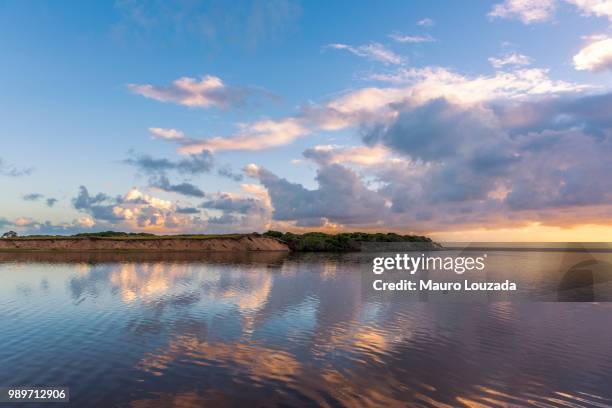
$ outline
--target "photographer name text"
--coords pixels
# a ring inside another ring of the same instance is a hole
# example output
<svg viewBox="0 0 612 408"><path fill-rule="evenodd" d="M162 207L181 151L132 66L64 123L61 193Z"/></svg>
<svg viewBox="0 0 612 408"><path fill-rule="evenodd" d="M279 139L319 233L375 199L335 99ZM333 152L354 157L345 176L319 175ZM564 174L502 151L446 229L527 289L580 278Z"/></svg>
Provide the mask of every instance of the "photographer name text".
<svg viewBox="0 0 612 408"><path fill-rule="evenodd" d="M411 276L419 272L430 272L447 271L459 275L469 272L477 273L485 270L487 254L478 257L460 256L428 256L424 254L413 256L406 254L397 254L391 257L378 257L373 259L372 272L376 275L381 275L387 271L401 271ZM463 279L463 281L440 281L432 279L405 279L393 280L375 279L372 283L373 289L377 291L416 291L449 292L502 291L517 291L517 284L507 279L499 282Z"/></svg>

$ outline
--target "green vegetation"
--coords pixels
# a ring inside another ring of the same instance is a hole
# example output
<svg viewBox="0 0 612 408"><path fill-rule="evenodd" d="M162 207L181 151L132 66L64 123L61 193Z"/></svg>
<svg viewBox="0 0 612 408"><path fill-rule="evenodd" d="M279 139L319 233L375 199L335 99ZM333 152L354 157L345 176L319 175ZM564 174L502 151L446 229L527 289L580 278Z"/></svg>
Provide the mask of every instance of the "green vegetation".
<svg viewBox="0 0 612 408"><path fill-rule="evenodd" d="M357 232L333 234L329 234L318 232L311 232L302 234L284 233L277 231L268 231L262 235L275 238L287 243L291 250L302 252L323 252L344 251L359 250L359 242L403 242L426 243L434 243L431 239L425 236L409 235L401 235L394 233L369 233Z"/></svg>
<svg viewBox="0 0 612 408"><path fill-rule="evenodd" d="M301 234L296 234L289 232L269 231L263 234L254 233L250 234L196 234L174 235L159 235L148 233L134 233L109 231L90 233L82 233L70 236L34 235L17 237L16 234L4 237L10 239L26 240L31 239L69 239L80 238L134 240L177 239L200 239L223 238L238 238L246 236L263 236L277 239L287 244L292 251L301 252L335 252L356 251L360 250L360 243L367 242L383 243L388 242L405 242L434 244L429 237L414 235L401 235L394 233L370 233L356 232L333 234L329 234L318 232L312 232Z"/></svg>
<svg viewBox="0 0 612 408"><path fill-rule="evenodd" d="M7 231L9 232L5 232L2 236L3 239L8 238L15 238L19 235L14 231Z"/></svg>

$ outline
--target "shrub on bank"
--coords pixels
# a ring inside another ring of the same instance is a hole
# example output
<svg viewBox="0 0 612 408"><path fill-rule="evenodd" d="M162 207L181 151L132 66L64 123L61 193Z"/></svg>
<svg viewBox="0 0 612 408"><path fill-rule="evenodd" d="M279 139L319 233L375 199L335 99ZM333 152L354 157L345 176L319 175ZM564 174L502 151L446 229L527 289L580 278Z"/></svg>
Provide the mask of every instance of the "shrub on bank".
<svg viewBox="0 0 612 408"><path fill-rule="evenodd" d="M262 235L275 238L284 242L294 251L310 252L333 251L348 251L357 249L360 242L416 242L433 243L429 237L414 235L402 235L394 233L372 233L354 232L334 234L330 234L319 232L312 232L301 234L296 234L289 232L285 233L277 231L268 231Z"/></svg>

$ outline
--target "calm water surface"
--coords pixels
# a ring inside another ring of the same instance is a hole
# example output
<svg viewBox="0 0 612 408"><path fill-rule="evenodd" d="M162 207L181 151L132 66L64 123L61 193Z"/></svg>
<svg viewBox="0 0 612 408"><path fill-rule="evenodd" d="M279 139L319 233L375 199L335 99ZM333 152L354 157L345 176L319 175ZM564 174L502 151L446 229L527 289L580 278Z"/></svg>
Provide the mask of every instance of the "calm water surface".
<svg viewBox="0 0 612 408"><path fill-rule="evenodd" d="M0 386L23 385L62 385L70 387L72 406L131 407L176 406L377 406L468 407L509 406L612 407L612 303L506 302L412 302L401 296L384 297L362 290L363 271L371 267L371 255L288 255L270 253L249 255L61 254L0 254ZM525 271L549 264L560 254L498 254L496 262Z"/></svg>

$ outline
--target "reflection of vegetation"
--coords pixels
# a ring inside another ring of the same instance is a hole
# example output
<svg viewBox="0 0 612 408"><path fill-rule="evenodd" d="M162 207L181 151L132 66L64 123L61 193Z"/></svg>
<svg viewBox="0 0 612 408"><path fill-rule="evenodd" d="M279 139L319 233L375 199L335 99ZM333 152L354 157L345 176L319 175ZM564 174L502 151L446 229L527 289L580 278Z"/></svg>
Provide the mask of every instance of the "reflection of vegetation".
<svg viewBox="0 0 612 408"><path fill-rule="evenodd" d="M390 242L434 243L431 239L425 236L409 235L401 235L394 233L369 233L357 232L333 234L329 234L318 232L311 232L302 234L284 233L277 231L268 231L262 235L275 238L287 243L292 251L316 252L323 251L344 251L359 250L359 243L366 242L380 242L378 243Z"/></svg>

